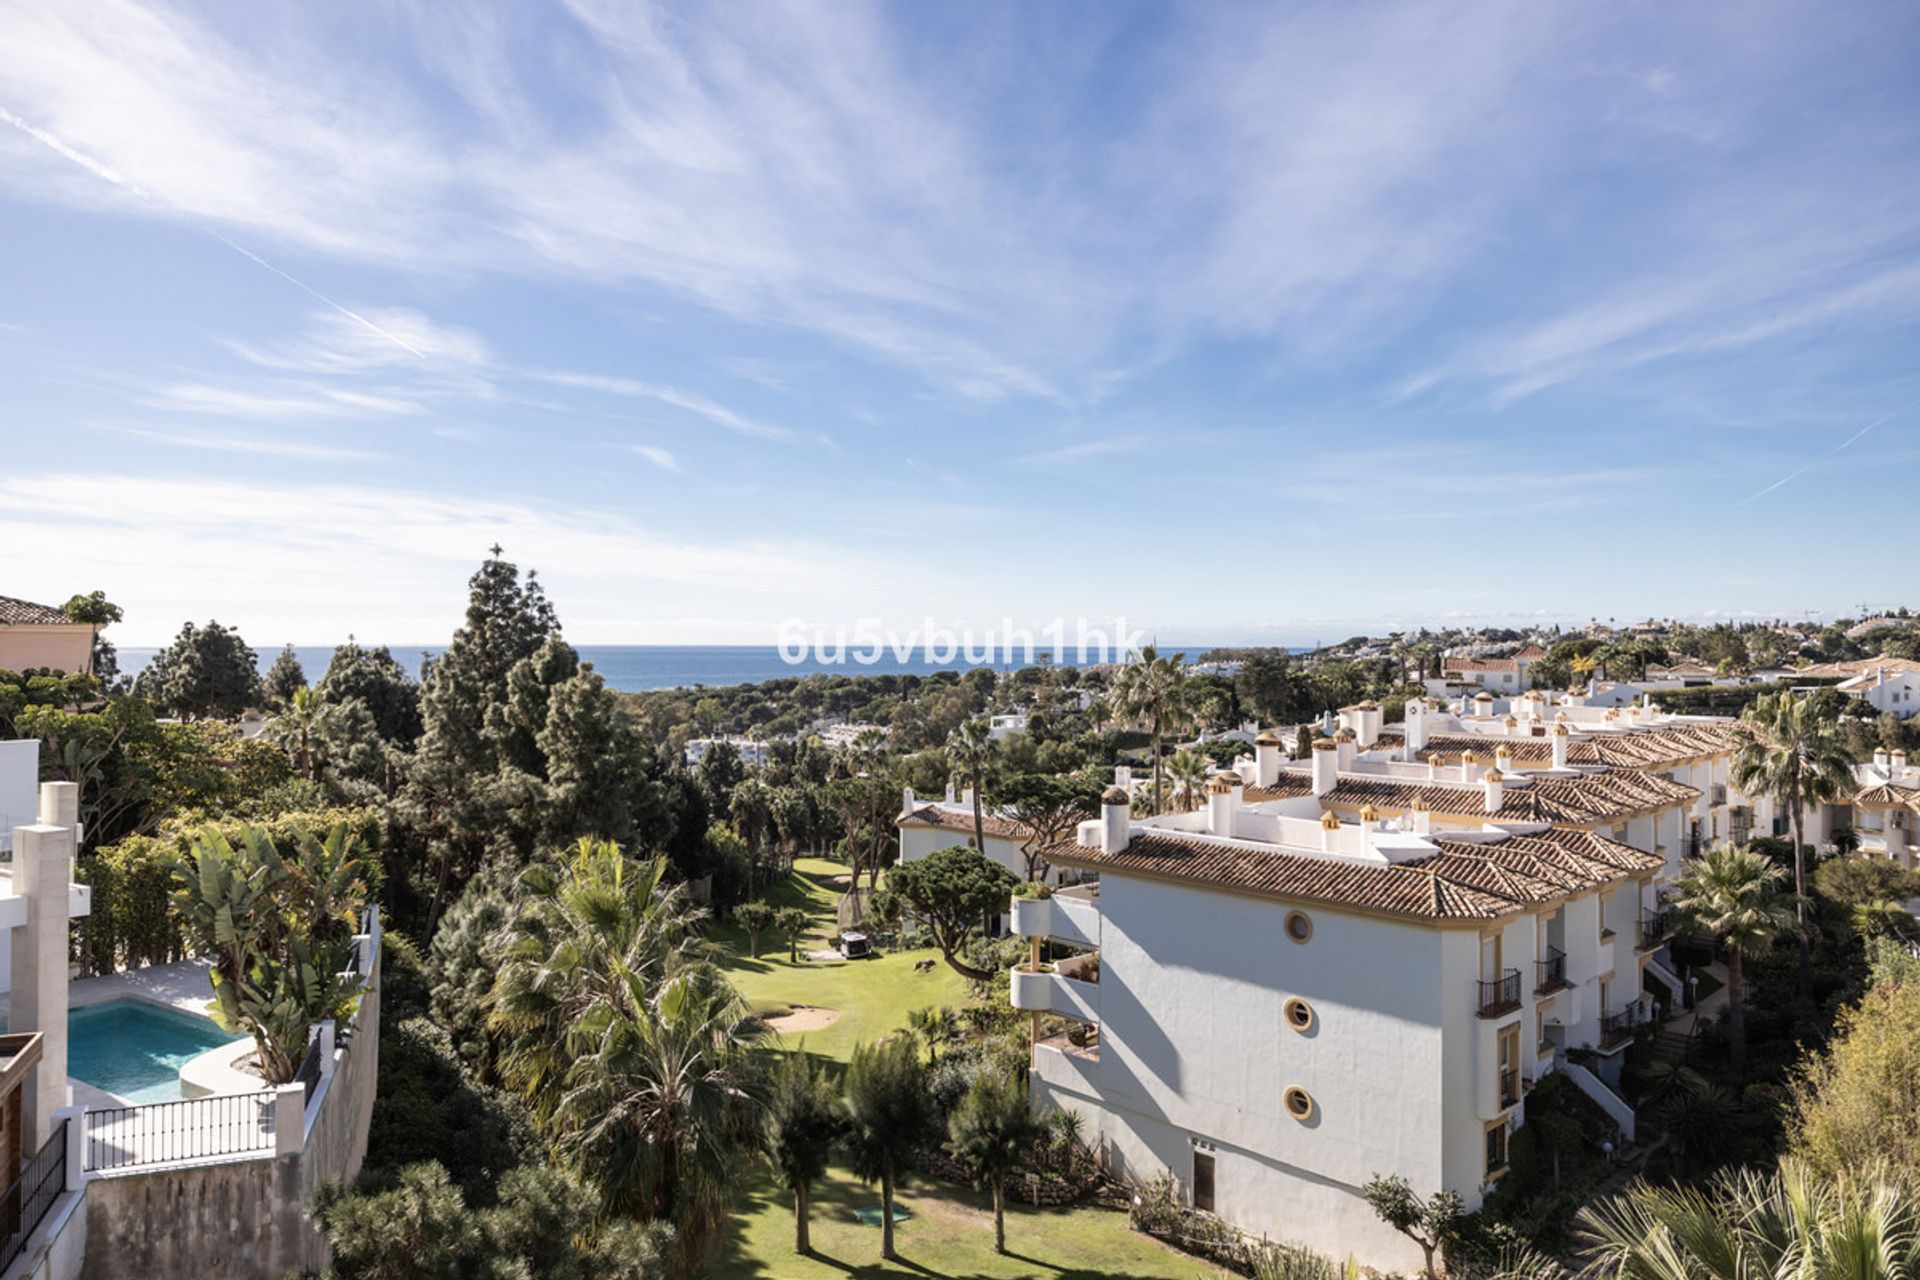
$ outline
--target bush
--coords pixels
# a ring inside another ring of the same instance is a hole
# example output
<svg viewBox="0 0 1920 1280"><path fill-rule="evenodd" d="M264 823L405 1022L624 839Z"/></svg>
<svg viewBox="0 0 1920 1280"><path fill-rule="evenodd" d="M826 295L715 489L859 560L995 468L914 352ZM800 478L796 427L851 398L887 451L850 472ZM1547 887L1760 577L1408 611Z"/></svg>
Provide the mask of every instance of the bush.
<svg viewBox="0 0 1920 1280"><path fill-rule="evenodd" d="M350 837L357 838L370 897L377 899L382 881L380 851L381 823L373 810L347 807L279 812L256 820L230 818L211 822L182 819L153 836L131 836L82 856L76 865L76 879L93 887L92 910L83 931L78 960L87 974L100 974L182 959L188 952L186 935L172 905L172 862L187 857L197 836L210 826L235 845L241 841L243 828L250 826L266 835L280 849L294 848L302 830L322 836L337 825L344 825Z"/></svg>

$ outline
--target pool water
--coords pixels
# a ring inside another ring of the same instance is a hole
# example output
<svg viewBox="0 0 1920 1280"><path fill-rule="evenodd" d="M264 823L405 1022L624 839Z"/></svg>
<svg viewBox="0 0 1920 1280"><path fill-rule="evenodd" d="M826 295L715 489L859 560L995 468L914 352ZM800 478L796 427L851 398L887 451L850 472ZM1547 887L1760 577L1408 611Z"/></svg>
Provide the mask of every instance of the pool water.
<svg viewBox="0 0 1920 1280"><path fill-rule="evenodd" d="M69 1010L69 1076L138 1104L183 1098L178 1076L179 1067L207 1050L245 1040L222 1031L213 1021L133 998L122 998Z"/></svg>

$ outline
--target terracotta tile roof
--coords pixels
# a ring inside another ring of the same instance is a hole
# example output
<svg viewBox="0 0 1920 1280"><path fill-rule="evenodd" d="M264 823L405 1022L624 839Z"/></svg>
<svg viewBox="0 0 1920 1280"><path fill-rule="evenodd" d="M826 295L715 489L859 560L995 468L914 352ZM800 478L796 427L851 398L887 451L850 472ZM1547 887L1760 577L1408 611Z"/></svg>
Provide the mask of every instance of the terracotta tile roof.
<svg viewBox="0 0 1920 1280"><path fill-rule="evenodd" d="M1893 807L1904 806L1920 810L1920 788L1907 787L1894 784L1878 784L1861 790L1853 797L1852 803L1857 806L1878 807Z"/></svg>
<svg viewBox="0 0 1920 1280"><path fill-rule="evenodd" d="M1884 653L1878 657L1817 665L1801 668L1793 672L1795 676L1813 678L1827 678L1855 676L1872 673L1875 668L1884 667L1890 672L1907 670L1920 671L1920 661L1890 657Z"/></svg>
<svg viewBox="0 0 1920 1280"><path fill-rule="evenodd" d="M60 609L10 597L0 596L0 625L76 625Z"/></svg>
<svg viewBox="0 0 1920 1280"><path fill-rule="evenodd" d="M1339 775L1332 792L1320 798L1326 809L1356 812L1369 804L1377 810L1409 810L1419 803L1436 814L1514 821L1540 821L1562 825L1586 825L1617 821L1648 810L1696 801L1701 793L1697 789L1630 769L1566 779L1533 779L1529 785L1504 787L1501 808L1494 814L1486 814L1484 785L1476 783L1433 783L1349 773ZM1246 789L1245 799L1248 804L1311 795L1310 776L1288 770L1275 787Z"/></svg>
<svg viewBox="0 0 1920 1280"><path fill-rule="evenodd" d="M971 836L975 830L971 809L951 809L937 803L928 803L917 807L897 820L896 826L929 827L955 831L965 836ZM1002 837L1019 841L1026 839L1027 832L1021 825L1012 819L983 808L981 827L986 835Z"/></svg>
<svg viewBox="0 0 1920 1280"><path fill-rule="evenodd" d="M1738 730L1731 724L1678 724L1646 729L1570 735L1567 763L1574 766L1597 766L1643 770L1660 770L1685 761L1731 752L1738 743ZM1439 755L1454 763L1461 751L1470 750L1487 763L1500 746L1507 746L1516 765L1546 767L1551 765L1551 739L1546 736L1510 736L1439 732L1430 734L1418 758L1424 761ZM1398 747L1404 743L1404 726L1384 728L1375 749Z"/></svg>
<svg viewBox="0 0 1920 1280"><path fill-rule="evenodd" d="M1135 829L1127 849L1113 855L1070 841L1047 850L1048 861L1114 875L1134 874L1173 879L1301 901L1356 908L1427 920L1487 920L1554 901L1563 896L1659 869L1662 859L1591 833L1556 831L1486 843L1435 838L1441 852L1422 859L1393 865L1362 865L1286 850L1232 845L1187 833Z"/></svg>
<svg viewBox="0 0 1920 1280"><path fill-rule="evenodd" d="M1442 672L1513 672L1517 670L1516 658L1492 658L1461 657L1442 659Z"/></svg>

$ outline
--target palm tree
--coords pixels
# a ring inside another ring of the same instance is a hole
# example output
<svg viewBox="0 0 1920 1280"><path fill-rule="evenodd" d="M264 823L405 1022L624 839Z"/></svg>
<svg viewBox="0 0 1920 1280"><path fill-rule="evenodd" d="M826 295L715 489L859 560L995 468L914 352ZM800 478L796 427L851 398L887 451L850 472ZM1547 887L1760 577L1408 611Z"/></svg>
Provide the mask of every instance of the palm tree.
<svg viewBox="0 0 1920 1280"><path fill-rule="evenodd" d="M984 851L982 800L986 784L986 771L993 744L988 720L976 718L961 723L950 735L946 748L951 768L957 781L964 787L970 790L975 831L974 847Z"/></svg>
<svg viewBox="0 0 1920 1280"><path fill-rule="evenodd" d="M1826 717L1811 697L1785 690L1757 698L1735 725L1739 737L1729 769L1732 783L1748 796L1766 796L1787 809L1791 831L1800 955L1799 987L1804 994L1812 988L1811 933L1807 926L1807 906L1802 823L1805 806L1837 802L1854 791L1852 762L1841 740L1837 721Z"/></svg>
<svg viewBox="0 0 1920 1280"><path fill-rule="evenodd" d="M1163 740L1166 734L1189 723L1192 712L1190 691L1182 653L1161 659L1154 645L1148 645L1115 676L1113 696L1117 714L1148 729L1152 737L1153 763L1153 809L1157 815L1163 808L1162 771Z"/></svg>
<svg viewBox="0 0 1920 1280"><path fill-rule="evenodd" d="M1045 1134L1046 1126L1031 1116L1025 1085L1011 1076L989 1072L978 1075L949 1118L947 1150L970 1174L978 1185L983 1183L989 1188L994 1214L995 1252L1006 1254L1004 1216L1006 1178L1018 1168Z"/></svg>
<svg viewBox="0 0 1920 1280"><path fill-rule="evenodd" d="M882 1196L882 1258L894 1261L893 1205L895 1178L908 1164L927 1132L929 1116L924 1074L912 1037L901 1035L880 1043L856 1046L844 1077L849 1124L845 1143L854 1172L867 1183L879 1182Z"/></svg>
<svg viewBox="0 0 1920 1280"><path fill-rule="evenodd" d="M1184 811L1190 811L1199 803L1206 784L1209 764L1206 758L1192 749L1184 748L1173 753L1166 763L1167 772L1173 788L1174 797Z"/></svg>
<svg viewBox="0 0 1920 1280"><path fill-rule="evenodd" d="M667 883L665 859L630 861L610 842L582 840L561 866L538 865L523 875L523 898L492 994L492 1023L511 1045L500 1063L507 1081L527 1098L559 1161L599 1190L604 1211L643 1221L673 1221L677 1259L683 1270L695 1267L718 1236L744 1156L758 1145L758 1104L749 1047L756 1026L730 985L708 961L695 929L703 914L688 901L683 887Z"/></svg>
<svg viewBox="0 0 1920 1280"><path fill-rule="evenodd" d="M794 1193L796 1253L810 1254L809 1222L811 1185L826 1172L832 1152L846 1131L846 1112L830 1080L802 1048L786 1056L772 1078L764 1121L765 1154L778 1180Z"/></svg>
<svg viewBox="0 0 1920 1280"><path fill-rule="evenodd" d="M1674 887L1673 905L1690 924L1724 942L1728 955L1729 1024L1734 1070L1743 1071L1746 1062L1744 957L1764 953L1779 935L1795 929L1790 896L1780 890L1785 871L1761 853L1743 847L1721 846L1688 861Z"/></svg>
<svg viewBox="0 0 1920 1280"><path fill-rule="evenodd" d="M317 781L319 769L318 745L326 736L337 716L335 707L323 701L312 688L304 686L296 690L280 712L268 719L262 727L263 736L289 753L300 776L310 782Z"/></svg>
<svg viewBox="0 0 1920 1280"><path fill-rule="evenodd" d="M1865 1164L1828 1180L1789 1158L1773 1173L1744 1170L1721 1176L1705 1188L1638 1183L1631 1191L1581 1210L1579 1217L1590 1266L1582 1273L1598 1280L1752 1280L1763 1277L1844 1277L1848 1280L1905 1280L1920 1270L1920 1192L1912 1180L1881 1163Z"/></svg>

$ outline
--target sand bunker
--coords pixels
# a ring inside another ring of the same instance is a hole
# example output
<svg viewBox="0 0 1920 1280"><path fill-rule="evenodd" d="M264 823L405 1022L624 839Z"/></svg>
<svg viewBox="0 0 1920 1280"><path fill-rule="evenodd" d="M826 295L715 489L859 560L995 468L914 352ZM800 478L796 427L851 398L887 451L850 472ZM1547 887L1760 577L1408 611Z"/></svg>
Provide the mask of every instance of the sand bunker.
<svg viewBox="0 0 1920 1280"><path fill-rule="evenodd" d="M852 884L852 875L845 873L831 876L831 883L838 886L848 886Z"/></svg>
<svg viewBox="0 0 1920 1280"><path fill-rule="evenodd" d="M803 1005L795 1005L786 1013L762 1019L768 1028L781 1034L816 1031L832 1025L841 1015L841 1010Z"/></svg>

